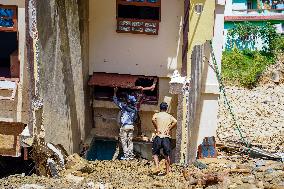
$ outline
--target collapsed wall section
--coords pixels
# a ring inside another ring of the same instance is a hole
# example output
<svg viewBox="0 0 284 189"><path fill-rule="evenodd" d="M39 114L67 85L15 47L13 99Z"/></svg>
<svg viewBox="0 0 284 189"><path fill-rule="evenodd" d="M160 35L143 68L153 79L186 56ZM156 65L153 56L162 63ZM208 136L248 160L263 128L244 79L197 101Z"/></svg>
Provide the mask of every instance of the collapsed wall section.
<svg viewBox="0 0 284 189"><path fill-rule="evenodd" d="M39 82L40 94L43 103L42 110L42 122L45 132L45 141L57 144L62 144L69 153L78 152L80 142L85 139L86 112L83 73L83 63L87 63L82 58L81 40L79 25L78 2L74 0L53 0L47 1L41 0L36 2L37 18L37 25L39 41L39 66L40 75Z"/></svg>

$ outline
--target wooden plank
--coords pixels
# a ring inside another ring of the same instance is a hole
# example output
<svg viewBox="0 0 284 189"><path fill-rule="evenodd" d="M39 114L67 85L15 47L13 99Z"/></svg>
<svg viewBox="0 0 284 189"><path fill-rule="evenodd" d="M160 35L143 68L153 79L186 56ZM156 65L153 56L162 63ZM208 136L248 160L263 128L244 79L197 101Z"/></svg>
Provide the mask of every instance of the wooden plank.
<svg viewBox="0 0 284 189"><path fill-rule="evenodd" d="M190 94L188 98L188 105L187 103L188 109L187 107L188 114L186 122L188 140L187 143L187 156L186 163L189 163L194 161L195 159L195 155L197 150L196 147L197 137L196 135L192 135L193 131L195 130L199 123L197 122L198 118L197 115L197 111L199 107L198 105L200 101L201 89L202 66L203 62L203 56L204 46L202 45L195 45L193 49L192 55L191 68L191 89Z"/></svg>
<svg viewBox="0 0 284 189"><path fill-rule="evenodd" d="M5 156L11 156L16 157L20 156L20 139L19 135L21 134L24 129L25 125L23 123L13 122L0 122L0 144L1 142L0 149L0 155Z"/></svg>
<svg viewBox="0 0 284 189"><path fill-rule="evenodd" d="M188 40L189 26L189 22L190 4L190 0L184 0L184 9L183 32L183 37L182 54L182 69L181 74L182 76L186 76L187 75L187 71L188 57L187 59L188 53Z"/></svg>

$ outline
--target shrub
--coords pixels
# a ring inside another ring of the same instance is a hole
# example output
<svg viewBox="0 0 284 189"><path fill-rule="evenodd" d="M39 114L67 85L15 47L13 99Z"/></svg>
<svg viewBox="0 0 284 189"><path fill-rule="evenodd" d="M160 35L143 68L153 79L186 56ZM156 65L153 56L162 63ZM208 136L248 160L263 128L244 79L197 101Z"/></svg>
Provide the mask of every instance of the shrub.
<svg viewBox="0 0 284 189"><path fill-rule="evenodd" d="M284 36L279 36L273 41L272 46L272 48L275 53L284 53Z"/></svg>
<svg viewBox="0 0 284 189"><path fill-rule="evenodd" d="M273 54L263 52L246 50L241 51L235 48L231 51L226 51L223 53L222 64L222 76L225 84L230 85L243 86L241 87L251 88L255 86L261 74L265 69L267 65L273 64L275 62Z"/></svg>

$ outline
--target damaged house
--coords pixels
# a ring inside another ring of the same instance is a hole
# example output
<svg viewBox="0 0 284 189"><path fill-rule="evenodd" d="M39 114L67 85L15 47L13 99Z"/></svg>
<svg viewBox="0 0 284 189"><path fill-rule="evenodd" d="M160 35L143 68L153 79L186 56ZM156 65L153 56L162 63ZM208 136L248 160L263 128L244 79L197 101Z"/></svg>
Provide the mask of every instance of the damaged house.
<svg viewBox="0 0 284 189"><path fill-rule="evenodd" d="M18 87L14 103L15 116L8 117L4 108L0 107L4 125L15 123L27 124L31 131L30 138L24 138L23 143L31 146L34 138L41 137L46 142L57 144L62 144L68 153L79 152L81 144L86 144L90 146L87 156L89 160L100 159L112 159L117 144L119 128L117 120L119 110L112 101L113 89L118 86L120 92L134 92L138 86L148 87L155 86L153 91L144 91L145 99L140 107L141 125L141 133L136 129L136 138L134 139L135 151L145 158L151 158L151 144L150 139L154 131L151 121L152 116L158 109L159 103L166 101L169 105L169 112L177 118L178 123L173 135L173 149L172 159L176 162L189 163L196 158L197 149L205 137L216 136L219 88L215 73L212 65L215 60L220 68L223 40L224 16L225 0L109 0L105 1L95 0L26 0L25 5L20 4L24 1L17 0L14 5L26 7L25 11L16 11L27 15L26 32L18 27L17 42L19 42L19 52L20 77L12 82ZM11 67L16 48L7 57L13 57L6 64ZM25 83L25 73L31 78ZM24 62L25 48L27 52L27 61ZM0 100L8 106L7 100ZM11 81L6 75L5 82ZM29 98L23 95L30 92ZM25 116L19 114L26 111ZM21 44L21 40L26 41L28 42ZM25 90L25 84L30 90ZM17 17L22 20L25 16ZM26 22L17 22L22 24Z"/></svg>
<svg viewBox="0 0 284 189"><path fill-rule="evenodd" d="M21 155L20 146L20 136L23 132L25 127L29 122L29 80L26 57L25 38L25 31L26 27L25 16L25 1L9 0L1 0L0 3L0 77L0 155L17 157ZM26 135L29 134L28 127L25 131Z"/></svg>

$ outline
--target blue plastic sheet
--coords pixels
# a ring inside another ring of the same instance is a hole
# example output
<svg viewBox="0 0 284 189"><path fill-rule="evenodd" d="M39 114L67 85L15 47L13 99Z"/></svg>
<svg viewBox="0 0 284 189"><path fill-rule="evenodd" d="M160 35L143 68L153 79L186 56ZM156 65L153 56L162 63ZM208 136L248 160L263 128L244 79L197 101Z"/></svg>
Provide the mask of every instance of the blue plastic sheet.
<svg viewBox="0 0 284 189"><path fill-rule="evenodd" d="M0 8L0 17L4 17L11 18L12 19L14 14L14 10L10 9L8 9Z"/></svg>
<svg viewBox="0 0 284 189"><path fill-rule="evenodd" d="M13 27L14 23L13 20L14 10L10 9L8 9L0 8L0 26L3 27Z"/></svg>

